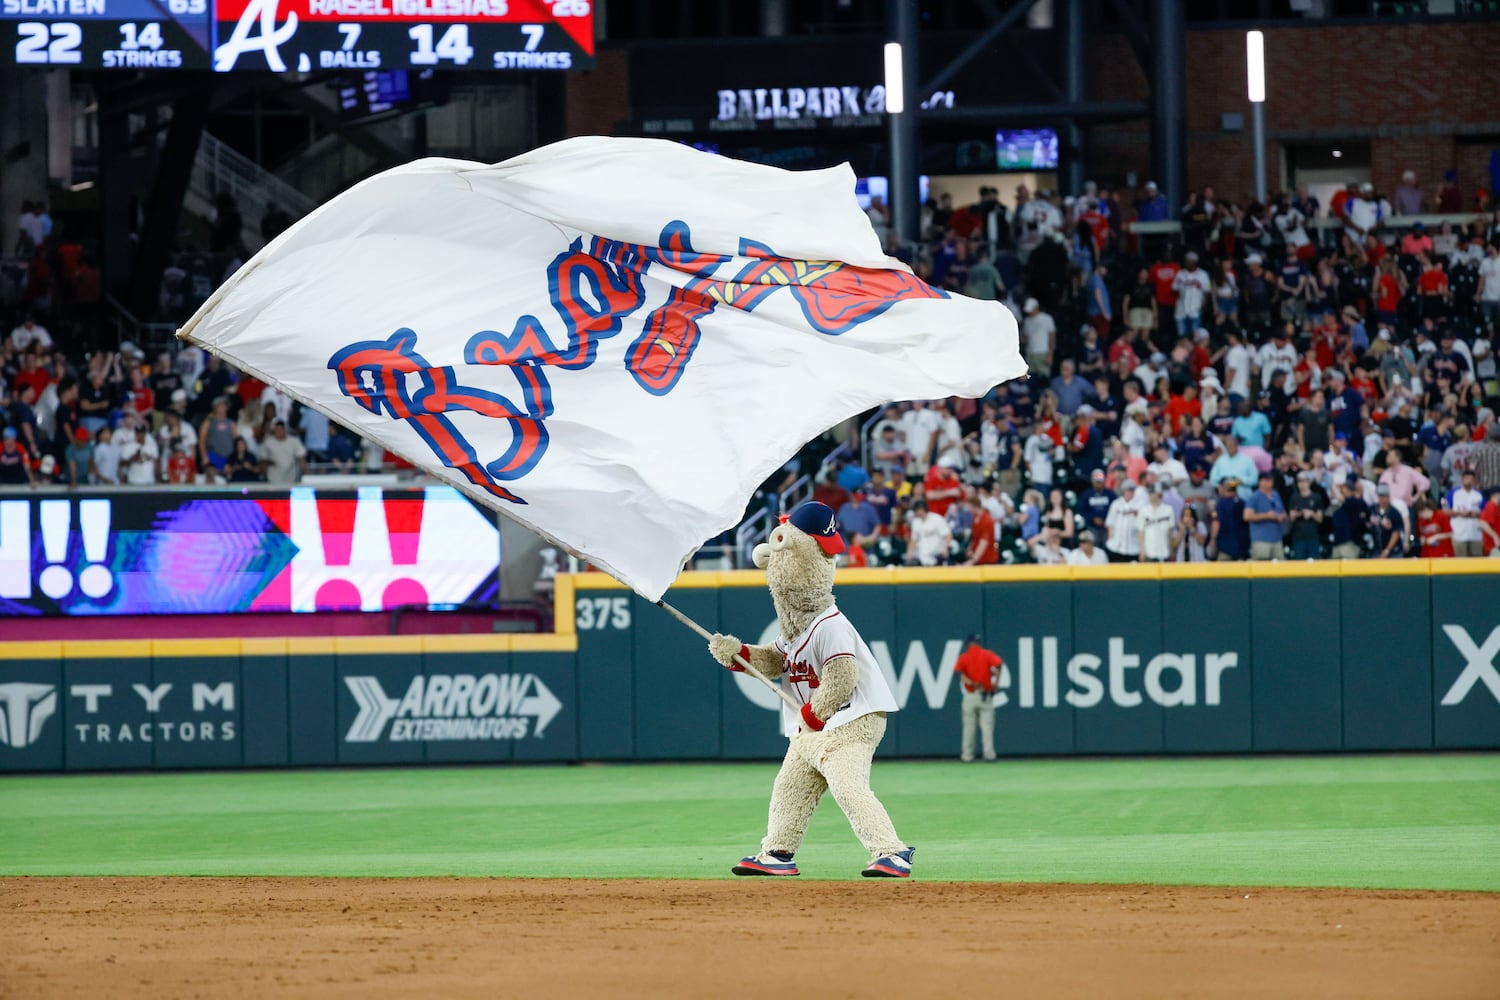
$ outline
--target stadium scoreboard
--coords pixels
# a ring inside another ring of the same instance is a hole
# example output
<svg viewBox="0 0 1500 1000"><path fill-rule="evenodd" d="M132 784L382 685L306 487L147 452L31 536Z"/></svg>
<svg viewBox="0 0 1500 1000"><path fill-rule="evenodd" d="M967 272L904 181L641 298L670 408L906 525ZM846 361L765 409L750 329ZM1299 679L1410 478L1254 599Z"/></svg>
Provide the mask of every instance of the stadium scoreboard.
<svg viewBox="0 0 1500 1000"><path fill-rule="evenodd" d="M218 72L423 69L482 70L569 70L594 66L593 0L0 0L0 64L87 69L210 69Z"/></svg>

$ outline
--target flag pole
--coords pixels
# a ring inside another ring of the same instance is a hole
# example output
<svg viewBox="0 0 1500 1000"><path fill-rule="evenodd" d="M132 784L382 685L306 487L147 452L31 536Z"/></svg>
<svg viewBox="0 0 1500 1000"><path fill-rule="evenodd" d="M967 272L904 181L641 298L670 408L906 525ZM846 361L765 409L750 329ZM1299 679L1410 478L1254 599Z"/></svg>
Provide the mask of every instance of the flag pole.
<svg viewBox="0 0 1500 1000"><path fill-rule="evenodd" d="M787 706L795 713L800 713L801 708L780 685L773 682L760 672L744 658L737 653L734 658L747 674L760 681L776 693ZM695 621L661 599L656 604L707 641L712 635Z"/></svg>

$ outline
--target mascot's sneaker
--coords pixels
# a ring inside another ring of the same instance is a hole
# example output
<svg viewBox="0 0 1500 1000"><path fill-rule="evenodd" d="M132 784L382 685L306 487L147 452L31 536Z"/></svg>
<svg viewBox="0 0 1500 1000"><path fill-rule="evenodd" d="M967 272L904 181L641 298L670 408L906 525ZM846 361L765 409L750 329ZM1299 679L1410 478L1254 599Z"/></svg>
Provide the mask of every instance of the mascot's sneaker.
<svg viewBox="0 0 1500 1000"><path fill-rule="evenodd" d="M911 874L911 866L915 848L907 848L906 850L880 856L862 871L863 877L894 878L909 878Z"/></svg>
<svg viewBox="0 0 1500 1000"><path fill-rule="evenodd" d="M732 873L739 876L799 876L799 870L794 862L792 853L781 851L771 851L743 858L741 862L732 868Z"/></svg>

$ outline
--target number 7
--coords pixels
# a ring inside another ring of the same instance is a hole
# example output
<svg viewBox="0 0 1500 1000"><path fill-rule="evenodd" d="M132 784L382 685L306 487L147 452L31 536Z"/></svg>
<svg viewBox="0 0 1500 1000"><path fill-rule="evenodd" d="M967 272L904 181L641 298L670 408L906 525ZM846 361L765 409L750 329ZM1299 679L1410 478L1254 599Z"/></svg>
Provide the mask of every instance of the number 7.
<svg viewBox="0 0 1500 1000"><path fill-rule="evenodd" d="M535 51L540 43L545 29L541 24L523 24L519 26L521 31L527 38L524 48L525 51Z"/></svg>
<svg viewBox="0 0 1500 1000"><path fill-rule="evenodd" d="M362 30L362 26L358 24L338 24L338 29L345 37L344 41L341 47L341 51L348 51L352 50L360 36Z"/></svg>

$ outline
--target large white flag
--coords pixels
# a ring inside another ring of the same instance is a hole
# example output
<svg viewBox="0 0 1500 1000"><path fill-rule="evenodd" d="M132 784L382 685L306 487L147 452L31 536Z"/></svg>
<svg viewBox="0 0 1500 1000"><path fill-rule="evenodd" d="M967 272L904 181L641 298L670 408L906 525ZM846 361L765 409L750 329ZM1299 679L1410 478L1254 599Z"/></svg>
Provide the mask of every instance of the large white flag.
<svg viewBox="0 0 1500 1000"><path fill-rule="evenodd" d="M814 435L874 405L900 399L979 395L1025 373L1014 320L1003 306L938 292L885 255L856 197L849 167L799 173L739 162L661 140L580 137L496 165L432 158L382 173L338 196L275 239L215 293L178 333L600 566L651 600L658 599L701 543L738 523L755 488Z"/></svg>

